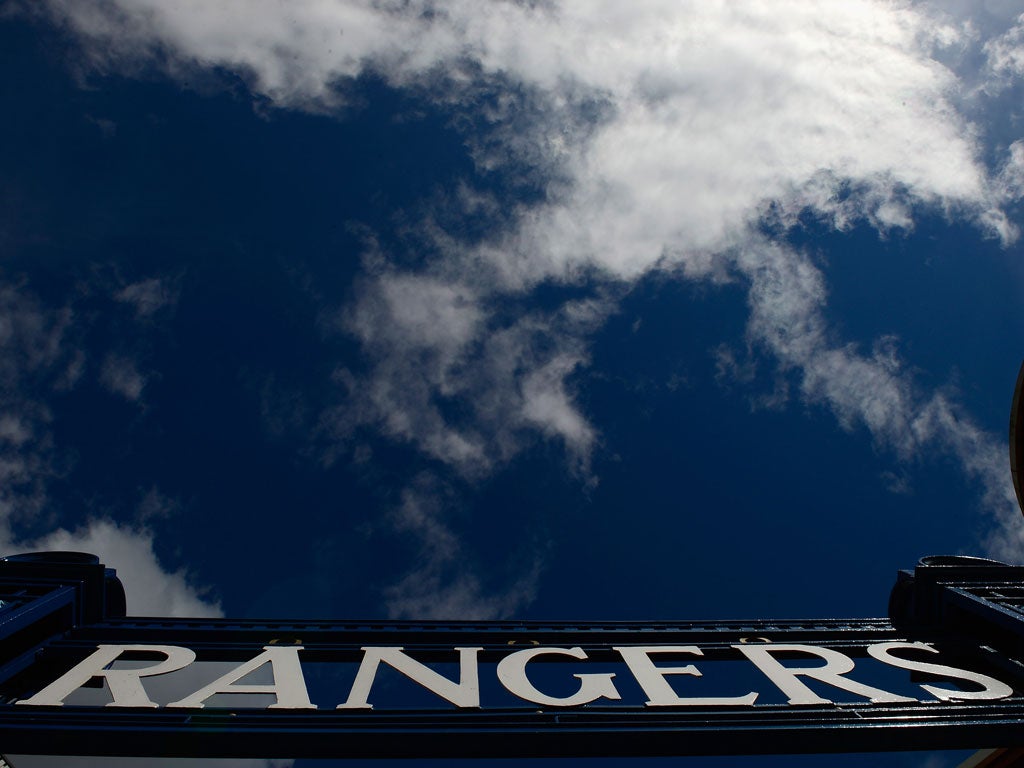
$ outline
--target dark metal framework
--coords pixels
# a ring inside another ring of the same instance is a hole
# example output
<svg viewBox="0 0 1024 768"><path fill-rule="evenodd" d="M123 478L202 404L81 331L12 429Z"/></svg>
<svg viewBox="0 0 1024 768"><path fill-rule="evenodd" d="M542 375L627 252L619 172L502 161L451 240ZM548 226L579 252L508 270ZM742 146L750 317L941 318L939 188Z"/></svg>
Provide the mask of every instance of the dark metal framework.
<svg viewBox="0 0 1024 768"><path fill-rule="evenodd" d="M7 753L267 757L471 757L746 754L1024 746L1024 569L972 558L925 558L913 572L901 572L892 593L889 618L856 620L567 624L528 622L279 622L125 618L123 592L114 572L90 557L67 552L0 560L0 744ZM997 701L873 704L868 702L821 705L646 709L635 705L565 708L404 709L398 710L110 709L95 707L20 707L13 703L47 684L103 643L184 645L194 650L200 660L246 660L266 645L302 642L303 661L357 660L362 646L401 646L421 660L450 658L454 646L482 647L481 661L497 659L516 646L583 647L591 659L611 658L614 645L699 645L708 661L725 658L734 644L765 641L819 646L861 656L869 643L926 640L978 671L988 670L1014 687L1014 695Z"/></svg>

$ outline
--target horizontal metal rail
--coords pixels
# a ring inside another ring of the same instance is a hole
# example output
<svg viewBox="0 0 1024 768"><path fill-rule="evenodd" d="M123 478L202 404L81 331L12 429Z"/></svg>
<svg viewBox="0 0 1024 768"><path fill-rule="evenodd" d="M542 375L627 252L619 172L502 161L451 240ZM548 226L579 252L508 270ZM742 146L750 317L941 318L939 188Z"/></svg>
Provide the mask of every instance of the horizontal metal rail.
<svg viewBox="0 0 1024 768"><path fill-rule="evenodd" d="M542 622L504 622L461 624L446 622L401 622L389 624L354 622L251 622L129 619L100 623L76 629L49 644L45 653L50 656L83 655L102 643L183 645L195 651L201 659L240 659L267 644L302 644L305 660L355 658L362 646L400 646L429 658L450 654L455 646L483 647L483 659L519 647L584 647L597 658L616 645L699 645L707 655L743 643L775 642L798 643L832 648L860 656L866 644L907 639L906 630L895 630L887 620L879 619L782 622L774 621L696 622L569 624Z"/></svg>
<svg viewBox="0 0 1024 768"><path fill-rule="evenodd" d="M268 757L449 757L642 756L842 752L974 748L1024 745L1024 700L1016 697L982 707L952 704L847 705L802 707L776 706L659 711L630 711L612 706L570 711L493 710L469 712L410 711L398 712L335 712L212 711L181 713L165 710L128 711L67 708L27 713L0 708L0 740L8 753L35 753L43 743L52 754Z"/></svg>

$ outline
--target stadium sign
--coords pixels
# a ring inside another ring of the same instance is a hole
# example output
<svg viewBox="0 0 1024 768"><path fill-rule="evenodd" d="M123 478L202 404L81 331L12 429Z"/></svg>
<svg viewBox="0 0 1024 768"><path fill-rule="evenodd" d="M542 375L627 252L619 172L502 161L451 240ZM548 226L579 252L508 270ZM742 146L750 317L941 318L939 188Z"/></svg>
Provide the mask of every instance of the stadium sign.
<svg viewBox="0 0 1024 768"><path fill-rule="evenodd" d="M239 757L443 757L616 756L789 753L1024 746L1024 568L970 558L929 558L897 577L887 619L565 624L545 622L285 622L127 617L120 580L94 557L73 553L41 553L0 560L0 741L6 754L50 754Z"/></svg>
<svg viewBox="0 0 1024 768"><path fill-rule="evenodd" d="M803 681L809 679L879 704L925 701L983 701L1004 699L1013 695L1012 687L990 676L930 661L914 660L896 654L909 651L937 654L936 648L922 642L895 642L872 643L865 648L867 655L891 667L967 684L968 690L919 683L924 699L917 699L858 682L847 675L854 670L855 661L839 651L802 644L732 645L732 649L751 663L787 697L787 705L834 704L833 700L820 696ZM196 652L180 645L99 645L96 651L41 691L14 704L26 706L63 706L67 698L82 688L102 679L111 695L106 707L157 708L161 706L147 695L142 678L168 674L190 667L196 660ZM275 699L264 708L294 710L319 708L310 700L299 657L302 646L267 645L261 653L178 700L166 703L167 708L202 709L213 696L265 694ZM365 647L350 693L337 709L374 709L369 697L380 665L386 664L453 706L464 709L481 709L478 657L483 647L454 647L460 672L457 680L449 679L408 655L402 647ZM527 675L530 661L570 658L587 661L587 653L579 646L571 648L532 647L507 654L497 662L496 677L505 690L523 702L559 708L586 706L602 699L622 701L614 682L615 672L573 673L578 688L567 696L553 696L541 691ZM668 681L670 675L703 676L695 665L657 666L656 657L705 656L699 646L613 646L647 697L643 707L755 707L759 691L729 696L680 696ZM124 669L113 666L124 655L155 654L163 658L152 665ZM270 667L270 683L240 682L266 665ZM795 666L785 664L781 659L795 655L808 659L808 663Z"/></svg>

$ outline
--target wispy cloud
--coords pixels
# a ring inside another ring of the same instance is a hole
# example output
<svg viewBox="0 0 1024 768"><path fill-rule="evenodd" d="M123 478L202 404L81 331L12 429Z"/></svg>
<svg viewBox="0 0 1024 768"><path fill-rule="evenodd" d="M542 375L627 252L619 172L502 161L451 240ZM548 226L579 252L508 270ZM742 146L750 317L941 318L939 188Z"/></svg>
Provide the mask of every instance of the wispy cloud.
<svg viewBox="0 0 1024 768"><path fill-rule="evenodd" d="M1024 531L1010 476L1004 440L981 430L947 392L923 392L903 362L894 339L880 338L869 354L863 354L852 344L837 343L825 319L826 294L823 275L803 253L765 242L738 255L737 267L750 282L748 335L752 343L768 348L783 371L797 371L804 401L829 407L845 430L866 428L878 446L893 452L901 461L910 462L929 455L945 454L956 459L969 479L979 484L984 507L991 516L993 524L984 544L989 555L1015 562L1024 557Z"/></svg>
<svg viewBox="0 0 1024 768"><path fill-rule="evenodd" d="M137 318L142 319L151 317L162 309L172 306L178 301L178 288L173 282L163 278L151 277L126 285L115 292L115 299L133 307Z"/></svg>
<svg viewBox="0 0 1024 768"><path fill-rule="evenodd" d="M494 308L498 301L468 285L445 281L433 276L388 272L366 282L354 307L343 314L342 327L361 342L371 368L364 376L340 369L335 376L348 392L344 406L328 415L326 425L342 438L358 424L374 424L389 436L416 444L422 451L471 477L479 477L514 456L528 441L524 434L538 431L563 443L584 473L597 435L573 402L570 376L588 357L584 338L602 322L608 312L606 303L596 298L565 303L553 312L529 311L509 315Z"/></svg>
<svg viewBox="0 0 1024 768"><path fill-rule="evenodd" d="M542 554L539 550L523 556L519 553L510 553L510 557L525 559L528 565L517 569L510 583L485 585L478 574L481 570L446 517L451 511L442 501L451 494L439 487L436 478L424 475L403 491L400 504L392 511L390 522L396 532L411 538L415 544L415 560L404 576L383 591L389 616L402 619L457 619L480 620L505 618L514 615L534 600L542 567ZM489 570L492 574L500 570L503 564L491 563Z"/></svg>
<svg viewBox="0 0 1024 768"><path fill-rule="evenodd" d="M138 369L134 361L125 357L108 354L100 370L99 378L102 385L111 392L120 396L131 402L138 402L141 397L147 380Z"/></svg>
<svg viewBox="0 0 1024 768"><path fill-rule="evenodd" d="M76 384L81 365L79 357L65 341L74 315L69 308L52 309L45 307L28 293L22 285L2 282L0 286L0 521L6 523L44 514L47 482L61 472L61 463L57 457L50 430L52 414L47 397Z"/></svg>
<svg viewBox="0 0 1024 768"><path fill-rule="evenodd" d="M985 43L983 49L987 57L988 68L994 78L1007 86L1013 79L1024 77L1024 14L1022 14L1013 26Z"/></svg>

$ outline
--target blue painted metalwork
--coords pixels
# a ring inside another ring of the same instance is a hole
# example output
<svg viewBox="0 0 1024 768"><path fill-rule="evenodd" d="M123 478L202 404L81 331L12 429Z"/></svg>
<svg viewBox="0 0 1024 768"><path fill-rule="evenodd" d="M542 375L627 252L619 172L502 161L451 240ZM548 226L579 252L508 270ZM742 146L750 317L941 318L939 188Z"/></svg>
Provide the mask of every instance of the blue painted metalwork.
<svg viewBox="0 0 1024 768"><path fill-rule="evenodd" d="M268 757L556 756L744 754L1024 746L1024 568L964 558L925 559L913 572L901 572L892 594L890 619L631 623L261 621L199 620L124 617L123 594L113 572L94 560L56 561L38 558L0 560L0 597L11 606L0 615L0 743L11 753ZM746 642L801 643L859 655L872 642L925 640L970 660L972 669L997 671L1016 691L1007 699L979 702L850 703L808 706L768 704L749 707L651 708L616 704L579 708L401 709L397 710L107 709L96 707L18 707L13 702L38 690L104 643L185 645L204 659L249 659L265 645L302 641L304 662L356 661L363 646L402 646L421 659L450 658L453 646L481 647L482 662L523 647L584 647L590 659L609 659L615 645L700 645L708 662L726 658L731 646Z"/></svg>

